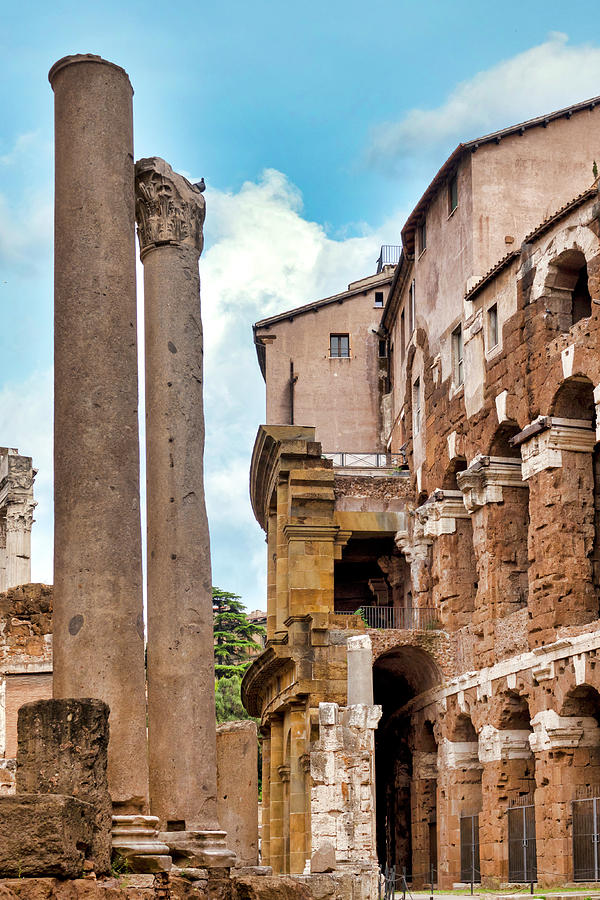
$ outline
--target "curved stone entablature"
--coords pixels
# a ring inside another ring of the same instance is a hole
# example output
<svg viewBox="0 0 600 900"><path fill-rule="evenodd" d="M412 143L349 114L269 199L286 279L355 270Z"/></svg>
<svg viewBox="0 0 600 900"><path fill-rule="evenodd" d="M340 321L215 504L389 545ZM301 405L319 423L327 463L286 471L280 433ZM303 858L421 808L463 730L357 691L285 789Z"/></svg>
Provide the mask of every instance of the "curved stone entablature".
<svg viewBox="0 0 600 900"><path fill-rule="evenodd" d="M170 165L160 158L155 157L139 160L136 164L136 215L140 245L140 252L142 257L155 246L165 244L181 244L191 247L200 255L203 248L203 227L205 216L205 200L201 191L180 174L174 172Z"/></svg>
<svg viewBox="0 0 600 900"><path fill-rule="evenodd" d="M261 425L258 431L253 450L250 471L250 498L254 514L261 527L266 531L268 514L276 484L281 455L312 455L321 458L321 447L315 441L315 428L311 426L269 425ZM323 466L331 468L333 464L323 459Z"/></svg>

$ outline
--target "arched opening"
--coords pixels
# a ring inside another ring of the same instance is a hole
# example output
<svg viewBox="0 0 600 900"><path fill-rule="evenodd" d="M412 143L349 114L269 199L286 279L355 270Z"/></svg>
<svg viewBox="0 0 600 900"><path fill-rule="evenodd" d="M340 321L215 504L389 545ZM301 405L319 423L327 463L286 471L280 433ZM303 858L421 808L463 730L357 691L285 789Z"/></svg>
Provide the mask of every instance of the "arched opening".
<svg viewBox="0 0 600 900"><path fill-rule="evenodd" d="M527 605L529 556L528 549L529 515L529 487L527 481L517 481L521 476L521 450L510 442L521 429L516 422L504 422L498 426L490 444L489 455L503 461L500 465L509 467L515 474L514 484L502 486L502 503L488 513L498 520L495 526L496 533L495 550L496 561L492 566L487 578L488 589L487 596L491 603L491 619L502 619Z"/></svg>
<svg viewBox="0 0 600 900"><path fill-rule="evenodd" d="M599 448L596 444L589 454L582 450L576 453L563 450L561 477L563 484L563 496L568 490L571 495L576 491L577 499L570 502L575 515L569 517L572 531L579 534L581 544L585 549L585 556L576 565L576 570L581 581L580 591L582 596L577 604L577 608L561 614L565 624L590 621L600 613L600 461ZM596 420L593 383L586 376L575 376L562 383L555 395L551 408L552 415L557 418L572 420L572 426L589 430L590 450L595 436Z"/></svg>
<svg viewBox="0 0 600 900"><path fill-rule="evenodd" d="M418 853L425 853L429 861L430 835L435 833L435 789L437 746L431 722L416 726L410 714L403 715L402 710L413 697L441 683L441 673L434 659L419 647L407 645L393 648L375 661L373 669L374 699L383 709L382 719L376 732L375 767L376 771L377 821L377 847L380 864L396 865L398 872L405 868L409 879L413 870L413 861Z"/></svg>
<svg viewBox="0 0 600 900"><path fill-rule="evenodd" d="M479 823L482 806L482 767L479 761L478 736L470 716L465 712L457 712L455 708L448 713L452 716L448 734L449 743L447 751L448 763L440 768L439 799L441 818L446 820L446 827L440 831L441 853L448 860L448 873L454 882L481 882Z"/></svg>
<svg viewBox="0 0 600 900"><path fill-rule="evenodd" d="M551 414L556 417L572 419L587 420L591 425L595 423L595 407L592 382L586 376L573 376L562 383L556 393L551 406Z"/></svg>
<svg viewBox="0 0 600 900"><path fill-rule="evenodd" d="M546 284L548 294L546 306L550 313L546 319L548 326L555 325L556 329L562 332L567 332L576 322L591 315L591 296L589 290L587 265L584 253L577 249L565 250L550 266Z"/></svg>
<svg viewBox="0 0 600 900"><path fill-rule="evenodd" d="M459 509L459 515L454 518L453 531L439 535L432 549L432 596L434 608L439 609L444 629L451 632L469 625L475 605L475 599L477 588L477 571L473 545L473 530L471 517L466 514L463 501L463 496L457 481L457 475L468 467L464 457L457 457L449 463L442 480L443 504L449 503L452 509Z"/></svg>
<svg viewBox="0 0 600 900"><path fill-rule="evenodd" d="M497 427L491 442L489 452L489 456L518 459L521 459L520 448L512 446L510 442L513 437L520 432L520 428L518 424L513 422L504 422Z"/></svg>
<svg viewBox="0 0 600 900"><path fill-rule="evenodd" d="M571 719L573 732L578 738L577 765L568 765L572 761L558 755L553 761L554 765L561 768L560 778L564 794L564 805L560 819L564 820L565 837L572 840L572 859L565 860L564 868L568 873L572 867L574 881L600 881L600 849L598 845L598 827L590 827L590 823L598 823L600 814L600 695L594 687L584 683L573 688L566 694L560 709L560 715ZM564 729L564 720L561 724Z"/></svg>
<svg viewBox="0 0 600 900"><path fill-rule="evenodd" d="M461 714L456 719L451 739L456 742L478 742L477 733L474 727L470 716L466 714Z"/></svg>

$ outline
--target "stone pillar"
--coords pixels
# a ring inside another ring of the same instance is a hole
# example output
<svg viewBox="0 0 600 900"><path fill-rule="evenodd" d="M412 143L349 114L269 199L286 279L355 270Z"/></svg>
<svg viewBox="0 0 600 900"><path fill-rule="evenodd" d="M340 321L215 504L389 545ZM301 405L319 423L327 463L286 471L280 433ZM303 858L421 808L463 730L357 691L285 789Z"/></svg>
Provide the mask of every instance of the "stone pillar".
<svg viewBox="0 0 600 900"><path fill-rule="evenodd" d="M439 857L439 885L441 889L451 889L454 883L461 881L460 826L461 814L470 815L478 814L481 809L481 764L478 757L478 741L452 741L444 739L440 744L438 751L438 811L440 856Z"/></svg>
<svg viewBox="0 0 600 900"><path fill-rule="evenodd" d="M277 535L277 516L275 512L270 512L267 524L267 621L266 639L271 641L277 629L277 560L278 556Z"/></svg>
<svg viewBox="0 0 600 900"><path fill-rule="evenodd" d="M55 294L54 505L55 529L54 574L54 694L56 698L100 698L110 707L109 787L115 811L132 816L148 813L148 781L140 518L133 149L132 126L132 89L125 70L94 55L65 56L48 73L55 96L56 171L55 234Z"/></svg>
<svg viewBox="0 0 600 900"><path fill-rule="evenodd" d="M483 886L496 887L508 880L508 833L507 812L510 802L534 790L535 764L529 741L531 731L523 729L509 729L499 730L490 725L485 725L479 734L479 759L482 764L482 810L479 821L481 878Z"/></svg>
<svg viewBox="0 0 600 900"><path fill-rule="evenodd" d="M20 456L17 450L12 448L0 448L0 592L31 582L31 531L33 520L33 512L36 504L33 499L33 483L38 470L32 469L32 461L30 457Z"/></svg>
<svg viewBox="0 0 600 900"><path fill-rule="evenodd" d="M360 635L359 636L349 637L347 641L347 706L360 704L367 705L373 705L372 643L369 635Z"/></svg>
<svg viewBox="0 0 600 900"><path fill-rule="evenodd" d="M417 517L413 517L412 535L408 536L403 532L398 532L395 538L396 547L403 553L410 568L410 575L412 599L412 607L416 609L421 608L431 608L432 604L431 593L431 550L432 540L430 536L425 536L422 522Z"/></svg>
<svg viewBox="0 0 600 900"><path fill-rule="evenodd" d="M573 802L578 794L586 798L590 787L600 784L600 729L595 718L590 716L572 717L559 716L554 710L542 710L532 720L534 733L529 740L535 755L536 788L535 793L538 882L545 884L562 884L573 879Z"/></svg>
<svg viewBox="0 0 600 900"><path fill-rule="evenodd" d="M432 577L432 606L440 611L441 623L446 630L453 631L470 623L475 603L477 572L473 546L473 534L471 518L465 507L462 491L439 489L433 492L427 502L416 510L416 515L422 523L425 537L433 538L431 571Z"/></svg>
<svg viewBox="0 0 600 900"><path fill-rule="evenodd" d="M270 865L270 778L271 756L271 736L269 728L261 728L262 766L262 786L261 819L260 864L266 866Z"/></svg>
<svg viewBox="0 0 600 900"><path fill-rule="evenodd" d="M529 554L531 561L529 572L530 647L542 646L556 639L556 630L559 626L584 624L598 619L598 598L594 587L592 555L594 544L594 473L592 452L596 441L596 435L591 422L549 417L535 422L514 439L520 444L523 461L523 476L529 484L531 519L529 534Z"/></svg>
<svg viewBox="0 0 600 900"><path fill-rule="evenodd" d="M218 818L227 834L228 845L235 854L237 866L258 866L258 807L257 734L256 724L251 719L222 723L217 728L217 756Z"/></svg>
<svg viewBox="0 0 600 900"><path fill-rule="evenodd" d="M202 379L203 336L201 323L198 260L202 249L205 203L201 192L159 158L140 160L136 165L136 211L141 258L144 266L147 470L148 595L148 713L151 810L159 819L165 842L190 865L228 865L232 860L217 819L216 737L214 685L212 592L208 524L206 515L203 478L204 425Z"/></svg>
<svg viewBox="0 0 600 900"><path fill-rule="evenodd" d="M293 874L303 874L306 860L305 811L306 807L305 796L305 774L302 762L306 746L306 708L304 702L292 703L290 714L290 789L289 808L290 832L289 871Z"/></svg>
<svg viewBox="0 0 600 900"><path fill-rule="evenodd" d="M280 715L272 719L271 726L270 783L270 856L269 863L272 867L274 874L281 874L284 870L283 822L283 784L280 771L283 766L283 719Z"/></svg>
<svg viewBox="0 0 600 900"><path fill-rule="evenodd" d="M477 568L477 594L474 606L473 624L478 643L475 649L483 666L495 663L495 622L526 606L528 593L527 573L528 567L527 537L528 515L528 499L527 484L522 480L520 459L485 456L478 456L467 469L457 474L457 480L464 497L465 507L472 517L473 545Z"/></svg>
<svg viewBox="0 0 600 900"><path fill-rule="evenodd" d="M425 885L429 883L430 875L430 861L435 852L430 845L432 839L437 841L437 780L438 776L437 753L415 750L413 754L413 773L411 785L411 824L412 846L412 865L413 885ZM435 823L436 828L430 827Z"/></svg>

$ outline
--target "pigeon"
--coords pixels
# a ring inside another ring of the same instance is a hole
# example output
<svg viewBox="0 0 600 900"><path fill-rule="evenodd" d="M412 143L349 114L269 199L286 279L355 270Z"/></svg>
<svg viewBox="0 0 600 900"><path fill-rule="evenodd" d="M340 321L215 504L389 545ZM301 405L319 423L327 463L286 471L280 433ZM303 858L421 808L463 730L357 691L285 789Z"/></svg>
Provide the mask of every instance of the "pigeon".
<svg viewBox="0 0 600 900"><path fill-rule="evenodd" d="M205 188L206 187L204 178L203 178L198 182L193 185L201 192L204 192Z"/></svg>

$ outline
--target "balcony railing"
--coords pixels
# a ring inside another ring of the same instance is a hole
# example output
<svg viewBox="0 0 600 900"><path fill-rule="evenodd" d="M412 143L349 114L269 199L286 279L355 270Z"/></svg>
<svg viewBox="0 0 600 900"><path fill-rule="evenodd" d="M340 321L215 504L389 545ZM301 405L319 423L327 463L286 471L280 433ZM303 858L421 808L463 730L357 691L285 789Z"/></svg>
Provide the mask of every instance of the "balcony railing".
<svg viewBox="0 0 600 900"><path fill-rule="evenodd" d="M396 265L400 258L402 247L399 245L381 245L380 255L377 261L377 274L381 273L382 269L387 265Z"/></svg>
<svg viewBox="0 0 600 900"><path fill-rule="evenodd" d="M339 452L335 453L327 453L323 454L324 458L332 460L334 467L355 468L382 468L399 467L405 464L405 457L400 454L372 453L360 453Z"/></svg>
<svg viewBox="0 0 600 900"><path fill-rule="evenodd" d="M334 610L337 615L356 615L362 618L368 628L408 630L414 631L423 630L437 630L441 628L438 609L426 607L422 608L406 607L362 606L356 610Z"/></svg>

